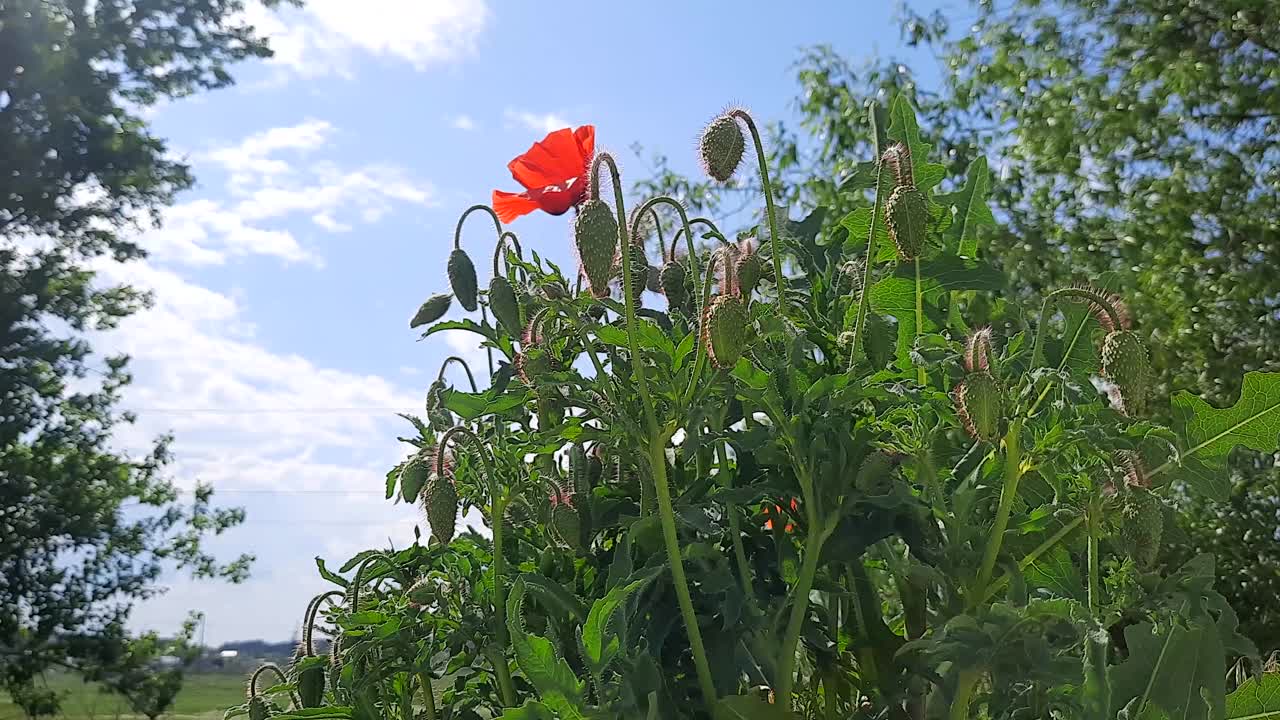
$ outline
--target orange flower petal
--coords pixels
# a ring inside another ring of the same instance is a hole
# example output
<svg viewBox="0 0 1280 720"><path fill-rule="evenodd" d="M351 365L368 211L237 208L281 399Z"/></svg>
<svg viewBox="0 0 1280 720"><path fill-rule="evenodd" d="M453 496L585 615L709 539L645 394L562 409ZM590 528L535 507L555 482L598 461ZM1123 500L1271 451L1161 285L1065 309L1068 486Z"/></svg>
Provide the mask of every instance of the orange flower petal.
<svg viewBox="0 0 1280 720"><path fill-rule="evenodd" d="M521 216L539 209L539 203L529 197L528 193L512 193L494 190L492 197L492 206L499 219L504 223L508 223Z"/></svg>

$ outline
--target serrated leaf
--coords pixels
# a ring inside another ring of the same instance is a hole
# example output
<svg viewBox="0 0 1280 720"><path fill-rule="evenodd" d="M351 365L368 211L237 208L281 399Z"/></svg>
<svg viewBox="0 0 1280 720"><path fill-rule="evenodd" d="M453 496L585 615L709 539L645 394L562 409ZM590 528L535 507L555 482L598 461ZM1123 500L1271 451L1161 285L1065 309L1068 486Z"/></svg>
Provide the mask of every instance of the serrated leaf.
<svg viewBox="0 0 1280 720"><path fill-rule="evenodd" d="M928 197L928 191L941 182L945 175L945 165L927 162L932 152L932 145L927 144L921 139L915 111L907 98L903 95L898 95L893 102L890 111L890 124L886 134L889 139L905 143L911 151L916 187Z"/></svg>
<svg viewBox="0 0 1280 720"><path fill-rule="evenodd" d="M1005 277L990 264L953 256L941 256L920 262L920 286L923 297L924 323L923 332L937 330L943 318L936 307L942 292L954 290L983 290L1001 292L1005 286ZM896 317L898 331L897 356L900 362L908 362L916 335L915 264L902 264L891 275L876 282L869 290L869 301L872 311Z"/></svg>
<svg viewBox="0 0 1280 720"><path fill-rule="evenodd" d="M1268 673L1258 677L1249 678L1226 698L1226 720L1280 720L1280 673Z"/></svg>
<svg viewBox="0 0 1280 720"><path fill-rule="evenodd" d="M319 574L324 578L344 588L349 587L349 582L344 578L334 573L327 568L324 560L320 557L316 555L315 560Z"/></svg>
<svg viewBox="0 0 1280 720"><path fill-rule="evenodd" d="M572 616L576 622L582 622L587 616L587 609L582 602L559 583L554 582L543 576L535 573L522 573L519 577L527 586L528 591L538 599L547 609L557 611L563 614Z"/></svg>
<svg viewBox="0 0 1280 720"><path fill-rule="evenodd" d="M523 603L527 585L519 578L513 585L507 601L507 622L512 648L519 666L547 706L564 718L581 718L582 687L569 665L556 651L551 641L544 637L528 632L524 626L523 615Z"/></svg>
<svg viewBox="0 0 1280 720"><path fill-rule="evenodd" d="M525 386L515 388L507 388L510 392L503 392L496 388L491 388L481 393L468 393L449 388L443 391L443 406L465 420L473 420L480 417L503 413L514 408L524 406L533 395Z"/></svg>
<svg viewBox="0 0 1280 720"><path fill-rule="evenodd" d="M1274 452L1280 449L1280 373L1254 372L1245 375L1239 400L1229 408L1216 408L1186 390L1175 394L1172 400L1175 428L1185 444L1180 457L1193 470L1185 476L1193 489L1223 500L1226 487L1220 483L1208 483L1224 465L1229 454L1235 447L1242 446L1261 452ZM1175 461L1171 461L1153 471L1153 475L1170 468Z"/></svg>
<svg viewBox="0 0 1280 720"><path fill-rule="evenodd" d="M658 567L648 571L642 576L626 584L615 587L593 604L582 632L582 643L584 659L591 667L593 674L600 675L612 662L621 648L621 638L614 626L616 614L631 595L649 583L664 567Z"/></svg>
<svg viewBox="0 0 1280 720"><path fill-rule="evenodd" d="M955 208L953 223L945 234L945 246L948 253L970 258L976 258L978 249L978 232L982 226L995 226L995 219L986 201L990 186L990 174L985 156L979 156L967 167L965 185L956 192L937 196L935 201Z"/></svg>

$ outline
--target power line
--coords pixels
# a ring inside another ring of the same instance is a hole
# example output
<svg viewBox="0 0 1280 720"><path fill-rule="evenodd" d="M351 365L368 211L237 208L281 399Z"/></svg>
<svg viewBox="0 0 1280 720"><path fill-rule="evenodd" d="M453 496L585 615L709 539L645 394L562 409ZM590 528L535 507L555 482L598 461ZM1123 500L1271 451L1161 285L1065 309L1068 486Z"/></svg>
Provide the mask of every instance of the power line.
<svg viewBox="0 0 1280 720"><path fill-rule="evenodd" d="M417 412L420 408L414 407L322 407L300 408L218 408L214 407L198 408L160 408L135 408L130 411L139 414L292 414L373 413Z"/></svg>

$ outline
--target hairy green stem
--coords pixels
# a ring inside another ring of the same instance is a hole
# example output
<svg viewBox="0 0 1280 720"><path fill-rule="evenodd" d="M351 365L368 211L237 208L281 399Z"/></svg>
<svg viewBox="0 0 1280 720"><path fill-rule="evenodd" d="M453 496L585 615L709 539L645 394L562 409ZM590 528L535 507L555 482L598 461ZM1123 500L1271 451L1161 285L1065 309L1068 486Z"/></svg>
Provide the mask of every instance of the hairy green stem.
<svg viewBox="0 0 1280 720"><path fill-rule="evenodd" d="M1018 562L1018 569L1022 571L1029 567L1043 555L1054 547L1079 526L1084 520L1083 516L1078 516L1067 523ZM981 599L984 603L990 601L1009 581L1010 577L1006 574L993 582L988 586Z"/></svg>
<svg viewBox="0 0 1280 720"><path fill-rule="evenodd" d="M981 672L975 669L965 669L960 671L957 681L956 694L952 702L949 715L950 720L969 720L969 707L973 693L981 677Z"/></svg>
<svg viewBox="0 0 1280 720"><path fill-rule="evenodd" d="M499 262L502 255L502 251L509 240L514 249L517 257L523 261L522 249L517 236L512 231L503 231L495 245L492 261L492 268L493 276L497 277L500 273L500 267Z"/></svg>
<svg viewBox="0 0 1280 720"><path fill-rule="evenodd" d="M795 667L798 644L804 621L808 615L809 593L813 586L821 550L826 534L825 530L810 526L819 532L806 545L804 559L793 592L793 603L781 646L778 669L779 685L777 696L777 703L786 710L790 710L795 679Z"/></svg>
<svg viewBox="0 0 1280 720"><path fill-rule="evenodd" d="M751 134L757 157L760 178L766 205L766 212L770 235L770 244L774 274L774 279L780 311L785 311L785 280L782 270L781 246L776 215L776 211L769 174L767 158L760 134L750 114L742 109L736 109L730 112L731 116L740 120L745 124Z"/></svg>
<svg viewBox="0 0 1280 720"><path fill-rule="evenodd" d="M1110 689L1106 669L1106 642L1095 639L1096 627L1086 635L1084 666L1084 689L1083 700L1092 717L1110 717L1109 703ZM1086 523L1088 538L1087 554L1088 576L1087 598L1089 613L1096 626L1099 620L1100 594L1101 590L1099 548L1099 524L1101 509L1101 499L1095 494L1090 503Z"/></svg>
<svg viewBox="0 0 1280 720"><path fill-rule="evenodd" d="M1030 367L1033 370L1042 366L1044 361L1044 347L1050 315L1059 298L1072 298L1084 300L1091 303L1105 314L1114 326L1120 326L1121 320L1118 311L1110 298L1104 294L1089 288L1077 287L1068 287L1054 291L1045 297L1038 321ZM1086 324L1083 320L1075 331L1063 353L1058 366L1059 372L1064 368ZM1046 378L1039 394L1026 413L1026 417L1032 417L1052 388L1054 383L1053 378Z"/></svg>
<svg viewBox="0 0 1280 720"><path fill-rule="evenodd" d="M702 340L703 324L706 320L704 309L710 301L711 290L716 263L720 261L720 256L716 253L712 253L709 259L706 273L703 282L697 322L697 335L695 339L695 364L691 375L689 384L682 398L680 408L686 415L694 394L698 381L705 366L707 358L707 351Z"/></svg>
<svg viewBox="0 0 1280 720"><path fill-rule="evenodd" d="M429 674L425 672L418 673L419 682L422 688L426 720L437 720L437 709L434 694L434 689Z"/></svg>
<svg viewBox="0 0 1280 720"><path fill-rule="evenodd" d="M641 219L646 212L652 212L657 219L656 206L662 204L668 205L675 209L681 221L681 227L677 232L683 231L688 239L690 271L690 276L696 280L700 274L696 250L692 240L691 222L683 205L676 200L668 196L658 196L645 201L641 206L635 217L635 222L631 230L633 237ZM665 244L659 231L659 238L660 254L663 254ZM675 239L673 237L672 250L672 259L674 260Z"/></svg>
<svg viewBox="0 0 1280 720"><path fill-rule="evenodd" d="M850 369L854 366L859 358L863 342L863 334L868 310L869 296L876 250L876 240L877 220L881 213L883 200L881 190L884 178L884 163L880 161L881 147L881 131L879 115L884 111L877 103L870 109L869 116L873 139L873 145L877 166L875 197L870 220L866 253L864 257L863 278L859 294L858 305L853 332L853 340L850 361Z"/></svg>
<svg viewBox="0 0 1280 720"><path fill-rule="evenodd" d="M918 257L913 260L915 285L914 289L915 309L916 339L917 343L924 333L923 326L924 321L922 285L920 259ZM923 366L917 366L917 381L922 388L928 385L927 372Z"/></svg>
<svg viewBox="0 0 1280 720"><path fill-rule="evenodd" d="M753 583L741 536L741 530L738 514L734 508L730 507L727 514L730 528L732 544L743 590L746 594L748 603L754 604L755 598ZM723 485L729 488L733 486L732 476L729 472L727 455L724 441L716 441L716 452L719 469L719 476Z"/></svg>
<svg viewBox="0 0 1280 720"><path fill-rule="evenodd" d="M1004 480L996 516L987 543L981 567L971 594L971 601L976 601L985 591L990 582L1007 528L1022 472L1021 436L1022 420L1015 418L1005 436L1005 461ZM971 602L971 607L975 607L977 603Z"/></svg>
<svg viewBox="0 0 1280 720"><path fill-rule="evenodd" d="M460 249L461 232L465 221L470 214L476 211L482 211L489 215L493 221L497 237L500 243L503 233L501 223L495 211L487 205L482 204L478 204L470 207L462 213L456 225L455 232L454 245L455 249Z"/></svg>
<svg viewBox="0 0 1280 720"><path fill-rule="evenodd" d="M284 672L274 663L265 663L254 671L250 677L249 686L249 695L253 697L258 695L257 683L261 675L266 672L272 672L276 674L279 680L281 685L288 683L288 679ZM290 700L295 708L301 708L301 702L294 692L290 690L289 694Z"/></svg>
<svg viewBox="0 0 1280 720"><path fill-rule="evenodd" d="M469 365L461 357L455 356L449 356L443 362L438 373L437 382L443 381L446 370L451 363L456 363L462 366L468 379L471 390L474 394L478 392L477 385Z"/></svg>
<svg viewBox="0 0 1280 720"><path fill-rule="evenodd" d="M303 639L304 651L307 657L315 656L313 641L315 619L321 605L326 599L339 598L343 597L344 592L336 590L332 590L313 597L304 614L303 633Z"/></svg>

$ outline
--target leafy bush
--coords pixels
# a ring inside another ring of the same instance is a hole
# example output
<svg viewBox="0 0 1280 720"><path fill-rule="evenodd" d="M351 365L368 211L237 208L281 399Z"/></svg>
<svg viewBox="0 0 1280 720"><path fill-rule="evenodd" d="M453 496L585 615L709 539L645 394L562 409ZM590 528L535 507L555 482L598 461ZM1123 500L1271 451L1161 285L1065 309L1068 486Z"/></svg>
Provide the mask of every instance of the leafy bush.
<svg viewBox="0 0 1280 720"><path fill-rule="evenodd" d="M841 187L859 206L844 218L829 219L821 208L794 222L773 205L766 166L757 154L768 220L734 242L668 197L654 198L628 215L616 166L598 154L573 236L584 266L575 281L495 224L494 279L479 296L480 320L442 321L450 296L432 296L414 318L426 337L456 329L478 333L496 361L486 390L433 384L408 458L387 475L387 497L423 505L432 540L400 551L367 551L325 575L339 587L310 604L296 667L229 714L285 718L840 718L1214 718L1255 716L1276 710L1277 675L1247 676L1262 663L1213 584L1214 558L1201 554L1180 567L1162 567L1158 550L1175 530L1165 498L1172 487L1209 495L1225 492L1223 466L1234 447L1277 450L1280 374L1248 373L1237 405L1218 409L1187 393L1157 398L1140 317L1129 317L1114 279L1053 291L1035 308L1021 306L979 251L991 179L981 158L946 192L908 104L875 111L878 159L861 163ZM710 175L726 180L759 142L749 114L734 110L710 123L701 151ZM468 307L479 283L466 256L450 262L452 292ZM459 512L482 514L490 534L455 531ZM315 655L314 631L335 633L329 660ZM1171 402L1173 427L1150 420L1152 407ZM668 244L656 211L679 220ZM665 311L642 306L658 289L668 298ZM662 247L657 267L642 250L651 237Z"/></svg>

